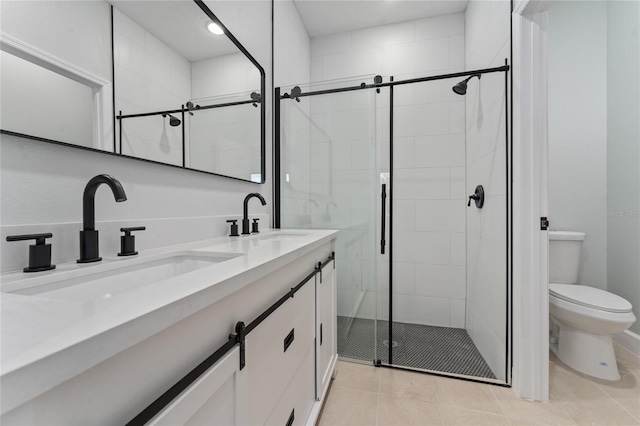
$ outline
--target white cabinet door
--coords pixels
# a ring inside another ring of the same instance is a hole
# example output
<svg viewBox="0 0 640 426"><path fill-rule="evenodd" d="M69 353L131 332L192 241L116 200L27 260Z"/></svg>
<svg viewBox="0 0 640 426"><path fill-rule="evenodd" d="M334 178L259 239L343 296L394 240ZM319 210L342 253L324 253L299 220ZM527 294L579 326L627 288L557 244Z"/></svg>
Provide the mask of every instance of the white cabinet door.
<svg viewBox="0 0 640 426"><path fill-rule="evenodd" d="M322 273L316 275L316 360L317 364L316 373L316 399L321 401L329 385L334 367L337 360L337 332L336 328L337 324L336 309L336 276L334 267L335 261L329 263L323 268Z"/></svg>
<svg viewBox="0 0 640 426"><path fill-rule="evenodd" d="M246 367L242 370L247 372L248 398L245 405L249 410L248 424L264 424L284 393L306 355L308 349L313 347L314 335L314 283L312 279L293 296L285 302L251 332L246 337ZM313 386L309 391L308 398L314 400Z"/></svg>
<svg viewBox="0 0 640 426"><path fill-rule="evenodd" d="M230 352L217 362L206 372L151 420L148 424L153 425L246 425L246 402L247 398L246 381L246 375L239 368L239 348L237 344Z"/></svg>

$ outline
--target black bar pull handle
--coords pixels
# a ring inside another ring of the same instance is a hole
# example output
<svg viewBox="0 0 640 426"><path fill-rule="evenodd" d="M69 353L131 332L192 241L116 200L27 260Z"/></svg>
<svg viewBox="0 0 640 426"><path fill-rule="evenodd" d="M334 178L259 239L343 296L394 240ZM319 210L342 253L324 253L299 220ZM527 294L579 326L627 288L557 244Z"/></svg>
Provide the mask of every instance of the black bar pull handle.
<svg viewBox="0 0 640 426"><path fill-rule="evenodd" d="M286 426L292 426L295 418L295 409L292 409L292 411L290 415L286 424Z"/></svg>
<svg viewBox="0 0 640 426"><path fill-rule="evenodd" d="M381 199L381 254L385 254L386 236L386 197L387 199L386 190L386 184L382 184Z"/></svg>
<svg viewBox="0 0 640 426"><path fill-rule="evenodd" d="M284 342L284 352L286 352L288 348L294 340L295 336L294 335L294 329L292 329L289 334L285 337Z"/></svg>
<svg viewBox="0 0 640 426"><path fill-rule="evenodd" d="M321 322L320 327L320 344L322 347L323 341L323 325Z"/></svg>

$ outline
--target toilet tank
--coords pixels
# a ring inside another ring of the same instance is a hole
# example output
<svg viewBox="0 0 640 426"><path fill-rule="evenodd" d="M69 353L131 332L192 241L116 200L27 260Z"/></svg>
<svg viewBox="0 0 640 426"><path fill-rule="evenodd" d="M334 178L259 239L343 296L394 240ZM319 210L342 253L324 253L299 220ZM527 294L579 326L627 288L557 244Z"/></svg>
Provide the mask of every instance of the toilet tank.
<svg viewBox="0 0 640 426"><path fill-rule="evenodd" d="M585 238L585 233L564 231L549 231L548 235L549 241L549 283L576 284L578 280L578 273L579 269L582 244Z"/></svg>

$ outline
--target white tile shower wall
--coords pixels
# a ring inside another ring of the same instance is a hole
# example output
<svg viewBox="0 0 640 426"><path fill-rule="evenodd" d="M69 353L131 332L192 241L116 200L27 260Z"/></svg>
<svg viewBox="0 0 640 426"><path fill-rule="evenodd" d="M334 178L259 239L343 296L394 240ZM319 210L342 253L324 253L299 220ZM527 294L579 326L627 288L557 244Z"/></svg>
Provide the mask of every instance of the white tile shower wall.
<svg viewBox="0 0 640 426"><path fill-rule="evenodd" d="M467 261L466 265L467 281L466 321L467 331L497 378L504 379L506 360L506 223L505 82L503 73L484 74L480 81L476 78L469 81L466 100L466 163L467 169L466 194L472 194L477 184L483 185L486 195L484 208L478 210L473 206L467 209ZM466 12L466 68L472 70L504 65L505 58L509 58L510 46L510 2L505 0L495 1L474 1L469 3Z"/></svg>
<svg viewBox="0 0 640 426"><path fill-rule="evenodd" d="M179 109L191 96L191 65L187 60L133 20L114 8L114 52L115 88L115 109L124 115L156 111ZM121 120L122 130L122 153L128 155L176 165L182 165L182 126L170 126L168 118L163 118L161 114L155 116L131 118Z"/></svg>
<svg viewBox="0 0 640 426"><path fill-rule="evenodd" d="M175 218L160 230L169 234L182 233L182 218L214 216L240 216L242 209L242 200L248 192L260 192L268 202L264 208L257 203L251 206L252 215L269 215L272 206L271 185L260 185L149 163L15 137L2 135L0 139L0 176L2 200L0 204L1 226L24 225L25 232L53 229L47 224L79 223L82 219L82 192L88 180L98 173L108 173L119 179L124 186L128 199L125 203L115 203L108 189L99 189L96 196L96 215L98 221L126 221L130 223L148 223L154 219ZM83 4L102 5L104 25L96 25L88 14L79 23L82 27L83 38L73 37L79 44L74 46L62 40L62 26L53 18L55 10L62 11L68 17L73 17L75 12L56 6L56 2L1 2L3 31L14 27L28 31L29 43L45 50L58 49L70 62L98 73L93 67L97 64L105 65L105 77L110 77L109 48L97 49L96 46L110 46L109 4L92 1L88 2L60 2L71 10L80 11ZM240 2L206 2L212 10L255 57L267 72L267 84L271 83L271 4L267 1L244 1ZM53 239L55 253L58 239L71 242L70 251L72 258L77 255L77 233L75 228L69 235L56 232ZM267 175L270 175L271 131L271 102L264 105L267 109ZM9 4L33 6L34 12L22 15L4 13ZM33 25L27 25L25 19L32 19L38 9L49 14L49 19L35 19ZM2 253L15 244L2 241ZM24 247L18 244L19 256L26 256ZM41 32L32 31L34 28L44 28ZM17 15L24 19L13 21ZM263 226L270 222L263 219ZM78 28L70 24L67 28Z"/></svg>
<svg viewBox="0 0 640 426"><path fill-rule="evenodd" d="M465 114L463 99L451 92L452 81L443 81L399 87L395 91L394 164L394 318L399 321L458 327L464 327L465 319L464 185L465 148L464 123ZM311 77L314 82L374 75L394 76L395 80L465 70L464 14L453 14L314 38L311 42ZM357 313L358 317L372 318L376 315L386 317L385 293L388 280L388 267L385 263L386 255L378 258L378 288L370 286ZM376 97L377 117L377 138L379 149L381 171L388 171L388 148L388 94L384 91ZM352 140L351 144L332 145L331 166L355 178L359 148ZM344 103L324 106L334 111L349 109L352 105ZM352 117L343 113L344 131L348 134ZM354 275L349 269L340 278ZM347 214L344 220L350 220L352 214ZM322 125L321 118L313 118ZM372 302L378 299L378 307Z"/></svg>
<svg viewBox="0 0 640 426"><path fill-rule="evenodd" d="M187 152L186 160L189 167L249 179L260 172L260 149L256 141L260 140L260 109L249 104L197 112L193 116L186 115L185 119L188 130L186 138ZM248 100L251 92L260 92L260 73L253 64L243 53L239 52L209 59L191 62L191 91L190 98L195 104L207 105L212 103L215 98L226 97L222 102L230 102L240 100Z"/></svg>
<svg viewBox="0 0 640 426"><path fill-rule="evenodd" d="M375 92L356 91L311 97L311 163L312 177L310 184L312 199L310 203L311 217L311 226L316 228L327 227L340 229L335 255L344 260L337 263L338 282L337 286L338 302L337 309L340 316L367 318L375 317L375 282L376 224L379 187L377 183L375 149Z"/></svg>
<svg viewBox="0 0 640 426"><path fill-rule="evenodd" d="M310 210L311 206L309 198L311 169L310 168L310 141L311 135L310 112L310 100L304 97L300 102L281 102L281 188L281 227L308 227L310 223ZM274 85L288 91L292 85L310 82L310 54L309 37L292 0L274 1L274 52L275 60Z"/></svg>

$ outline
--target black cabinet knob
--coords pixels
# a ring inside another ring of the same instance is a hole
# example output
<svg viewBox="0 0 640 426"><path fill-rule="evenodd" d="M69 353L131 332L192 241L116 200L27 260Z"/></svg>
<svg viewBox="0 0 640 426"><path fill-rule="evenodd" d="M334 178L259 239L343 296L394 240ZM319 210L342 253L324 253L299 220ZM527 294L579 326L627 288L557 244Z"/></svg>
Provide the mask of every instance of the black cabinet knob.
<svg viewBox="0 0 640 426"><path fill-rule="evenodd" d="M136 231L143 231L147 228L143 226L141 227L131 227L121 228L120 231L125 233L121 238L121 250L118 254L118 256L128 256L137 255L138 253L135 249L135 236L130 233Z"/></svg>
<svg viewBox="0 0 640 426"><path fill-rule="evenodd" d="M43 234L27 234L23 235L7 236L6 239L9 242L31 240L35 240L36 244L29 246L29 259L28 266L23 269L24 272L37 272L55 269L56 266L51 264L51 244L46 244L44 239L52 238L52 233L45 233Z"/></svg>

